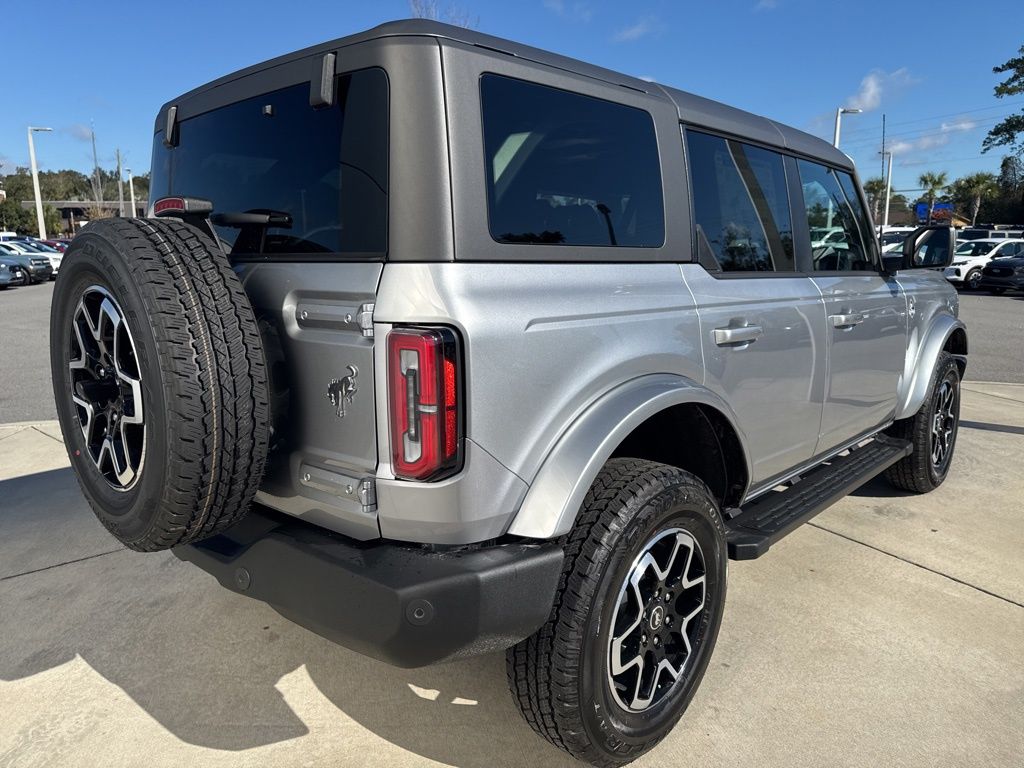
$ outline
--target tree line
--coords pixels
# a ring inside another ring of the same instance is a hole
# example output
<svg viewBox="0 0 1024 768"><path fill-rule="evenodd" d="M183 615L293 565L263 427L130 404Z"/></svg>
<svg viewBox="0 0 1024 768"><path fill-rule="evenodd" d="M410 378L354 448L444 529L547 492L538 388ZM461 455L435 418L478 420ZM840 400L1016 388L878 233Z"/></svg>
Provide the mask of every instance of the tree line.
<svg viewBox="0 0 1024 768"><path fill-rule="evenodd" d="M46 200L68 200L81 201L88 218L99 218L111 215L109 210L103 210L94 204L99 200L109 202L118 200L118 185L116 169L97 169L93 174L87 175L78 171L65 169L56 171L39 171L41 199ZM14 172L0 178L6 199L0 203L0 229L38 236L35 208L27 210L22 208L21 202L35 199L30 170L26 167L17 167ZM60 232L67 226L56 209L44 204L44 221L48 233ZM149 187L149 173L141 174L132 174L136 201L148 199ZM130 206L129 186L127 176L123 183L123 192L126 205Z"/></svg>

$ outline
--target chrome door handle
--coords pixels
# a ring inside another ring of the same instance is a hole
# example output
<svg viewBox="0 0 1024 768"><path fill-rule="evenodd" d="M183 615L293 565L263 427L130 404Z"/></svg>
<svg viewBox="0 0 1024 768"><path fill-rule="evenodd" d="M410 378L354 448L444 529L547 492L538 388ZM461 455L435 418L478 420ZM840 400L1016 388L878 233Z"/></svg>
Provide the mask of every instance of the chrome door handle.
<svg viewBox="0 0 1024 768"><path fill-rule="evenodd" d="M848 329L860 324L867 318L863 313L851 313L849 314L830 315L830 320L833 327L839 329Z"/></svg>
<svg viewBox="0 0 1024 768"><path fill-rule="evenodd" d="M747 325L749 326L719 328L714 330L714 338L717 345L722 346L744 344L750 343L757 340L763 334L763 330L762 326L756 325Z"/></svg>

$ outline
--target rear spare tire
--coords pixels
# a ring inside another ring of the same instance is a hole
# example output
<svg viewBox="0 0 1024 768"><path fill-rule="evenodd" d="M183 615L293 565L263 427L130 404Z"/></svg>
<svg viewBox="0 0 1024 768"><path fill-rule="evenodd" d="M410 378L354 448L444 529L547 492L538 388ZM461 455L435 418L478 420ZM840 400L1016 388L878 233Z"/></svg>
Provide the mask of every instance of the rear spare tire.
<svg viewBox="0 0 1024 768"><path fill-rule="evenodd" d="M112 219L94 222L74 239L63 260L60 280L55 284L50 323L50 358L57 413L70 461L85 496L97 517L120 542L137 551L156 551L206 538L237 522L246 513L260 483L267 452L269 412L265 361L254 313L239 280L217 245L202 231L178 220Z"/></svg>

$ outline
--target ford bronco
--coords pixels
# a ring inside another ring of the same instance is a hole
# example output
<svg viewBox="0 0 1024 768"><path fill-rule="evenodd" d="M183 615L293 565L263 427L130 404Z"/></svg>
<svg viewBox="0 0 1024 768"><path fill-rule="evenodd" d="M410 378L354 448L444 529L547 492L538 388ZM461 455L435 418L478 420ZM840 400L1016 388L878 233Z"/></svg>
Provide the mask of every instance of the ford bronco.
<svg viewBox="0 0 1024 768"><path fill-rule="evenodd" d="M129 549L171 552L326 638L396 665L413 666L504 650L512 694L532 728L555 745L596 766L624 765L658 743L682 715L706 670L723 615L727 559L755 559L820 511L880 472L903 490L923 494L944 482L954 453L967 342L955 292L943 277L953 246L949 228L925 226L908 237L901 254L882 257L853 162L826 142L792 128L691 94L471 31L424 21L393 23L250 67L168 101L155 120L150 217L93 222L71 243L56 287L51 322L51 365L57 409L70 460L96 517Z"/></svg>

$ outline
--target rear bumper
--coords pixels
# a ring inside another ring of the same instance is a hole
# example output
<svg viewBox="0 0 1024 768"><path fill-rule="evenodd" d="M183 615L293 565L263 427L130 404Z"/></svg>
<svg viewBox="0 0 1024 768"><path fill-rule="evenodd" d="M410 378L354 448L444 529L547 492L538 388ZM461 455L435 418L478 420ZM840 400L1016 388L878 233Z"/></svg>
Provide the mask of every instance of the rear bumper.
<svg viewBox="0 0 1024 768"><path fill-rule="evenodd" d="M175 555L204 569L228 589L269 604L286 618L348 648L400 667L418 667L441 661L505 649L534 633L549 617L564 557L558 544L506 544L442 553L390 542L363 543L256 506L242 522L221 534L197 544L173 549Z"/></svg>

